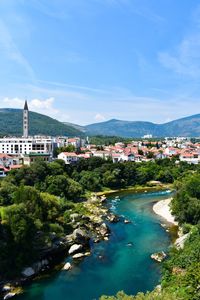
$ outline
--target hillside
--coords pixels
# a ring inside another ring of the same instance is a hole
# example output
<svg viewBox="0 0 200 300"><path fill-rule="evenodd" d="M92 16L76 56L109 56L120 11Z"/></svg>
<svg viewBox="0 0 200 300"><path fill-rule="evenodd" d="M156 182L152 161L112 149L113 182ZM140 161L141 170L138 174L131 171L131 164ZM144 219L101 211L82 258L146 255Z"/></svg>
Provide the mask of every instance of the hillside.
<svg viewBox="0 0 200 300"><path fill-rule="evenodd" d="M80 125L68 122L64 122L62 123L68 126L72 127L84 133L86 131L85 127Z"/></svg>
<svg viewBox="0 0 200 300"><path fill-rule="evenodd" d="M80 136L84 134L77 129L71 126L62 123L48 116L33 112L29 112L29 135L50 135L55 136L59 135L72 136ZM23 114L23 110L19 109L8 109L0 109L0 135L3 136L7 135L11 135L22 136L22 127L23 123L22 118Z"/></svg>
<svg viewBox="0 0 200 300"><path fill-rule="evenodd" d="M125 121L113 119L106 122L97 123L86 126L86 133L90 135L107 135L111 136L134 137L141 137L147 134L151 134L155 137L174 136L180 136L187 137L185 136L195 137L200 136L200 114L195 115L183 118L166 123L162 124L155 124L150 122L136 121Z"/></svg>

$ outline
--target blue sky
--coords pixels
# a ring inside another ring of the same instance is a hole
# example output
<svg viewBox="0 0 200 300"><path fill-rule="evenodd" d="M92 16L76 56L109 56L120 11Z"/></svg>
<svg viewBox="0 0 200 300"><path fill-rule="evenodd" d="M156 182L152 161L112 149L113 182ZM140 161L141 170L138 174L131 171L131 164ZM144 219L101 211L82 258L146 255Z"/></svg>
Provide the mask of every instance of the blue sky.
<svg viewBox="0 0 200 300"><path fill-rule="evenodd" d="M59 120L83 124L87 124L107 120L114 118L126 120L143 120L161 123L192 114L200 113L200 2L195 0L65 0L0 0L0 107L23 107L24 98L27 98L31 110L49 115Z"/></svg>

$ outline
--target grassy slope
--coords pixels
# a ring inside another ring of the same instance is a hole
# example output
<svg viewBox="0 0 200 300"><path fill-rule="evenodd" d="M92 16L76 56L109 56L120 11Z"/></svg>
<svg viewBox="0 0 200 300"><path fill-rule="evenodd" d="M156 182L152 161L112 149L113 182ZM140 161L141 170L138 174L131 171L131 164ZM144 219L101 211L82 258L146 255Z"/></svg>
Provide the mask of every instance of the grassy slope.
<svg viewBox="0 0 200 300"><path fill-rule="evenodd" d="M36 135L40 134L45 135L50 135L57 136L55 135L75 136L79 136L83 135L83 133L71 126L66 125L56 120L45 115L40 114L33 112L29 112L29 133L32 135ZM22 136L22 115L23 111L16 109L0 109L0 135L13 135Z"/></svg>

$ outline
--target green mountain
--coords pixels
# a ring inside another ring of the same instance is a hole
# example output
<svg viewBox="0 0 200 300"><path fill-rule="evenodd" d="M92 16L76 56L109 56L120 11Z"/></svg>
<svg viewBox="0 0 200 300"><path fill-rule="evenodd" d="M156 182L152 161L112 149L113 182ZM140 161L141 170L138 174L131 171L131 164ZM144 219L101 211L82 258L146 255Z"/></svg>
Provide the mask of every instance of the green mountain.
<svg viewBox="0 0 200 300"><path fill-rule="evenodd" d="M29 135L47 135L56 136L60 135L69 136L82 136L84 133L70 125L64 124L48 116L33 112L29 111ZM10 109L4 108L6 109L0 109L0 136L11 135L22 136L23 116L23 110L19 109Z"/></svg>
<svg viewBox="0 0 200 300"><path fill-rule="evenodd" d="M68 122L64 122L62 123L68 126L72 127L84 133L85 131L86 133L86 131L85 127L80 125Z"/></svg>
<svg viewBox="0 0 200 300"><path fill-rule="evenodd" d="M106 135L111 136L134 137L141 137L147 134L151 134L155 137L173 136L194 137L200 137L200 114L195 115L183 118L166 123L162 124L155 124L150 122L136 121L125 121L113 119L106 122L97 123L85 126L86 134L91 135Z"/></svg>
<svg viewBox="0 0 200 300"><path fill-rule="evenodd" d="M155 124L150 122L136 121L125 121L113 119L106 122L97 123L85 126L86 127L66 122L64 123L58 121L48 116L33 112L29 112L29 131L30 135L50 135L55 136L59 135L70 136L99 135L129 137L141 137L147 134L151 134L155 137L174 136L181 136L200 137L200 114L195 115L183 118L162 124ZM0 136L11 135L22 136L22 130L23 110L19 109L12 109L4 108L0 110Z"/></svg>

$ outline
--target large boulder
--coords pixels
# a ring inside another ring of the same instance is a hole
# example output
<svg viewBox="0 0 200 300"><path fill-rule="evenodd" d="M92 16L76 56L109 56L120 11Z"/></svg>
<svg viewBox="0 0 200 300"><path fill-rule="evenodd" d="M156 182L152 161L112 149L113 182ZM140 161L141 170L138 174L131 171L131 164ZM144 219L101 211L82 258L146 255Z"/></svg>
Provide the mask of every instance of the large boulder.
<svg viewBox="0 0 200 300"><path fill-rule="evenodd" d="M79 259L84 257L86 255L83 253L78 253L72 256L74 260L75 259Z"/></svg>
<svg viewBox="0 0 200 300"><path fill-rule="evenodd" d="M65 263L65 265L63 266L63 270L67 271L73 268L72 267L72 266L70 262L69 262Z"/></svg>
<svg viewBox="0 0 200 300"><path fill-rule="evenodd" d="M35 275L35 271L32 267L28 267L26 268L22 271L22 275L26 277L30 277L34 275Z"/></svg>
<svg viewBox="0 0 200 300"><path fill-rule="evenodd" d="M77 243L84 244L88 244L89 239L90 239L87 233L83 230L79 228L78 228L74 230L72 235L75 242L76 241Z"/></svg>
<svg viewBox="0 0 200 300"><path fill-rule="evenodd" d="M99 230L100 234L104 237L109 235L110 231L109 227L104 223L102 223L99 228Z"/></svg>
<svg viewBox="0 0 200 300"><path fill-rule="evenodd" d="M160 263L161 262L167 257L166 253L163 251L159 252L158 252L151 255L151 258L156 261Z"/></svg>
<svg viewBox="0 0 200 300"><path fill-rule="evenodd" d="M34 268L35 273L37 273L41 271L43 269L48 266L49 262L47 259L43 259L43 260L37 262L32 265L33 270Z"/></svg>
<svg viewBox="0 0 200 300"><path fill-rule="evenodd" d="M71 246L68 252L70 256L71 255L74 254L80 251L81 249L82 251L83 246L80 244L75 244Z"/></svg>
<svg viewBox="0 0 200 300"><path fill-rule="evenodd" d="M108 215L107 218L109 222L114 223L118 222L119 220L119 218L115 215L111 213L111 214Z"/></svg>
<svg viewBox="0 0 200 300"><path fill-rule="evenodd" d="M9 285L4 285L2 289L3 292L7 292L11 291L11 286Z"/></svg>

